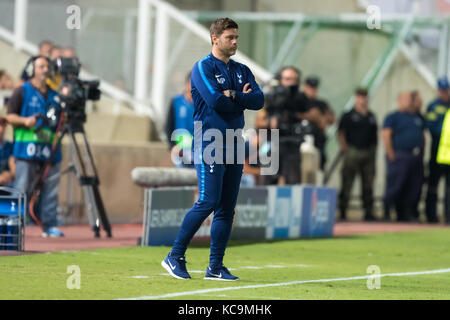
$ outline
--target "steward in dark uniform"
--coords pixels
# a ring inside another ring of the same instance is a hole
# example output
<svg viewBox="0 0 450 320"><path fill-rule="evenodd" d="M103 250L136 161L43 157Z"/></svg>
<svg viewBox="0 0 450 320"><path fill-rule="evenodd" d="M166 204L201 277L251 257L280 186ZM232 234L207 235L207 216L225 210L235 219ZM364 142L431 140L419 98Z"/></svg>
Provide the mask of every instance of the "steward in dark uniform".
<svg viewBox="0 0 450 320"><path fill-rule="evenodd" d="M362 198L366 221L374 220L373 213L373 186L375 175L375 161L377 141L377 122L373 113L368 110L367 97L368 93L366 89L357 89L355 96L355 107L351 110L347 112L341 117L338 128L339 132L339 141L343 156L341 191L339 195L339 206L342 221L346 219L346 212L354 180L357 174L361 175L362 185Z"/></svg>

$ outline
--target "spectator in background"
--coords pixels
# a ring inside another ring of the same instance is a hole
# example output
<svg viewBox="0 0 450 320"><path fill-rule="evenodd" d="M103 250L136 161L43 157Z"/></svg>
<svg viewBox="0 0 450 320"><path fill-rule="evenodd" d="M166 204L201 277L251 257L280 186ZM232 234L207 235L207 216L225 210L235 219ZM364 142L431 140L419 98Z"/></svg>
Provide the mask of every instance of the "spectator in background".
<svg viewBox="0 0 450 320"><path fill-rule="evenodd" d="M0 186L7 186L12 187L13 182L15 174L15 164L13 154L13 143L9 141L5 141L4 138L5 130L7 126L7 121L5 117L0 117Z"/></svg>
<svg viewBox="0 0 450 320"><path fill-rule="evenodd" d="M61 56L65 58L75 58L77 56L76 53L75 49L72 47L65 47L63 48L62 49Z"/></svg>
<svg viewBox="0 0 450 320"><path fill-rule="evenodd" d="M415 90L414 89L411 93L411 97L413 110L416 114L416 115L420 117L425 124L425 119L421 112L423 103L423 101L419 91ZM414 212L413 219L417 221L419 221L420 214L419 211L419 204L422 194L422 188L421 188L417 191L419 192L417 196L416 197L416 202L413 206ZM420 155L422 159L420 169L422 173L423 176L424 172L424 167L423 163L425 148L425 137L423 134L423 140L421 143L421 151Z"/></svg>
<svg viewBox="0 0 450 320"><path fill-rule="evenodd" d="M50 57L50 55L54 47L52 42L48 40L44 40L39 43L39 49L38 56ZM25 82L31 79L30 78L24 67L20 78L21 80L21 85ZM30 58L26 65L28 65L30 60L33 58Z"/></svg>
<svg viewBox="0 0 450 320"><path fill-rule="evenodd" d="M425 125L423 119L417 115L416 110L413 105L410 92L403 92L398 95L398 110L390 114L385 118L382 131L383 140L385 145L387 162L387 170L386 185L384 201L384 216L386 220L390 220L390 209L395 204L397 213L397 221L411 221L415 220L415 216L416 208L413 207L418 203L417 198L420 194L423 183L423 159L421 153L423 149L424 133Z"/></svg>
<svg viewBox="0 0 450 320"><path fill-rule="evenodd" d="M189 72L185 79L185 85L183 94L180 94L174 97L171 101L165 127L166 134L170 147L172 160L176 167L187 167L194 168L192 161L192 154L191 150L194 131L194 107L191 92L191 75Z"/></svg>
<svg viewBox="0 0 450 320"><path fill-rule="evenodd" d="M9 98L10 91L9 93L9 91L14 89L14 83L12 79L5 70L0 70L0 109L7 105Z"/></svg>
<svg viewBox="0 0 450 320"><path fill-rule="evenodd" d="M335 123L335 117L334 113L326 101L319 99L318 96L320 81L317 77L308 77L305 81L305 83L302 88L302 96L305 101L310 111L315 109L319 112L315 119L312 122L312 133L314 137L314 145L320 151L321 159L320 167L323 171L326 160L325 145L326 147L326 128Z"/></svg>
<svg viewBox="0 0 450 320"><path fill-rule="evenodd" d="M353 109L343 114L340 120L338 130L338 138L343 158L341 188L339 196L339 207L341 216L341 220L346 220L346 214L353 184L355 178L358 173L361 177L362 197L364 212L364 221L375 221L373 214L373 187L375 175L375 165L377 140L377 122L374 114L368 108L368 91L364 88L358 88L355 94L355 104Z"/></svg>
<svg viewBox="0 0 450 320"><path fill-rule="evenodd" d="M317 77L311 77L306 78L303 88L302 86L302 94L305 100L307 101L309 108L316 108L322 113L323 118L319 119L323 121L318 127L325 127L331 125L335 123L335 115L332 109L331 109L326 101L318 98L319 91L320 81Z"/></svg>
<svg viewBox="0 0 450 320"><path fill-rule="evenodd" d="M440 138L441 137L442 127L445 115L450 106L450 102L449 83L447 77L443 77L438 80L438 97L428 105L425 124L431 135L431 150L429 164L428 186L426 198L426 215L428 223L438 223L437 215L438 185L441 177L445 176L446 181L445 188L445 218L447 224L450 224L450 166L439 164L436 161Z"/></svg>
<svg viewBox="0 0 450 320"><path fill-rule="evenodd" d="M39 43L39 50L38 55L41 55L46 57L50 57L50 53L53 47L53 43L49 40L44 40Z"/></svg>
<svg viewBox="0 0 450 320"><path fill-rule="evenodd" d="M59 57L62 57L63 53L63 49L59 46L54 45L50 51L49 55L49 59L52 61Z"/></svg>
<svg viewBox="0 0 450 320"><path fill-rule="evenodd" d="M52 90L57 91L59 90L59 87L62 80L61 75L58 73L54 72L54 70L50 70L49 75L49 76L46 81L47 81L47 84ZM53 46L51 51L50 52L50 63L54 63L56 59L63 56L63 50L61 47L57 46Z"/></svg>
<svg viewBox="0 0 450 320"><path fill-rule="evenodd" d="M0 70L0 90L10 90L14 89L14 83L12 79L6 71L6 70L1 69L3 70Z"/></svg>
<svg viewBox="0 0 450 320"><path fill-rule="evenodd" d="M261 129L266 130L269 128L269 121L267 113L264 109L260 109L257 114L255 120L255 133L247 138L245 142L245 158L243 174L241 181L241 186L248 186L263 185L270 182L273 178L268 181L264 178L267 176L261 176L261 165L260 159L262 155L266 156L270 151L270 136L268 130L266 135L259 135Z"/></svg>
<svg viewBox="0 0 450 320"><path fill-rule="evenodd" d="M245 160L243 170L243 174L241 180L241 186L248 187L252 187L258 184L258 182L260 175L260 169L258 161L258 156L260 144L259 137L258 133L250 136L245 140Z"/></svg>

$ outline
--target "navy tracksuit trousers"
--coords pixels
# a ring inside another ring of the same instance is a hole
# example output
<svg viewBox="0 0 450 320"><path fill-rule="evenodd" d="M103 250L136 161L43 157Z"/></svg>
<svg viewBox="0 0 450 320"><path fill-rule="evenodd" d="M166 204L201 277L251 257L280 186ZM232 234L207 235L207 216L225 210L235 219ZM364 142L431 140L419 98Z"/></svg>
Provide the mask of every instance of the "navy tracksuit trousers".
<svg viewBox="0 0 450 320"><path fill-rule="evenodd" d="M175 256L182 256L185 254L188 244L200 227L203 221L214 211L213 221L211 226L210 265L211 270L215 270L221 267L227 244L231 232L235 210L243 168L243 164L206 164L202 159L200 164L195 164L198 180L199 199L188 212L183 221L172 249L171 254Z"/></svg>
<svg viewBox="0 0 450 320"><path fill-rule="evenodd" d="M411 221L415 216L416 206L420 197L424 178L422 155L415 155L411 153L396 151L396 158L393 162L387 161L387 175L384 201L385 211L385 218L389 218L391 206L395 206L397 213L397 221Z"/></svg>

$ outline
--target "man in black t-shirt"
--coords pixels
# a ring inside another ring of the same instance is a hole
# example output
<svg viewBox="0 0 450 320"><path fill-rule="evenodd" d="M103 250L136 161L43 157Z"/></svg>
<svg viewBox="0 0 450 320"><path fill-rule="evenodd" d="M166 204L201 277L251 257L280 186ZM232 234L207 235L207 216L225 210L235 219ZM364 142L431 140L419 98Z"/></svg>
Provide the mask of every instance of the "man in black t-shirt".
<svg viewBox="0 0 450 320"><path fill-rule="evenodd" d="M373 213L373 186L375 174L375 164L376 146L378 141L377 136L377 123L374 114L368 110L368 94L366 89L360 88L355 92L355 105L353 109L345 113L341 118L339 123L338 136L340 147L343 154L343 159L341 189L339 197L339 206L342 221L346 219L346 213L353 183L356 175L360 174L362 182L362 198L366 221L374 220Z"/></svg>

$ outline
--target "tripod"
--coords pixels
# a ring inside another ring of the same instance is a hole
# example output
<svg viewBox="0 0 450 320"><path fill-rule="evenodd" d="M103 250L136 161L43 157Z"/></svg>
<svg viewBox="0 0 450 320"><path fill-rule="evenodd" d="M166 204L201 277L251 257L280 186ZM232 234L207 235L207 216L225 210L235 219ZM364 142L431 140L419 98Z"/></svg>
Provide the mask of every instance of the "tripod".
<svg viewBox="0 0 450 320"><path fill-rule="evenodd" d="M58 139L44 167L39 176L39 180L36 184L34 190L39 189L39 185L44 181L46 173L51 161L61 145L63 138L67 133L71 141L72 155L72 161L71 165L67 171L74 171L78 179L83 192L85 203L90 225L96 238L100 237L100 222L108 237L112 237L111 227L104 206L99 189L99 179L90 148L84 129L82 122L76 121L70 121L70 117L68 121L63 122ZM76 138L76 134L81 135L82 139L81 147Z"/></svg>

